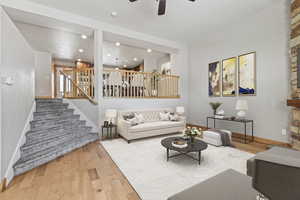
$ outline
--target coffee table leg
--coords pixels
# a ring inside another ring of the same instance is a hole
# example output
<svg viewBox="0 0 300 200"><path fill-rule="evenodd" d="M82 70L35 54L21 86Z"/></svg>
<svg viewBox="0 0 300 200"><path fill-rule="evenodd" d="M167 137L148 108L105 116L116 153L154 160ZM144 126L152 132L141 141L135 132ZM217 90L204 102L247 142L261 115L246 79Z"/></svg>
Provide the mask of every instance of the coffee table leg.
<svg viewBox="0 0 300 200"><path fill-rule="evenodd" d="M198 161L200 166L201 162L201 151L199 151L198 155L198 159L200 159Z"/></svg>
<svg viewBox="0 0 300 200"><path fill-rule="evenodd" d="M167 161L169 161L169 149L167 147Z"/></svg>

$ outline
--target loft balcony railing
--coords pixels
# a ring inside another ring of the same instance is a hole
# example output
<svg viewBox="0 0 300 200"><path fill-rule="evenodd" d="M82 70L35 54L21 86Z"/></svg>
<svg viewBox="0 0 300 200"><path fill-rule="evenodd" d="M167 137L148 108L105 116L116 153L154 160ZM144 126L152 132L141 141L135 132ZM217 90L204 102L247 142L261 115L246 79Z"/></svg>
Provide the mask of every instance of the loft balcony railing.
<svg viewBox="0 0 300 200"><path fill-rule="evenodd" d="M165 75L158 73L139 72L122 70L115 70L105 69L103 72L103 97L124 98L180 98L179 89L179 76L171 75Z"/></svg>
<svg viewBox="0 0 300 200"><path fill-rule="evenodd" d="M94 70L89 68L85 69L80 69L64 70L60 71L61 76L63 80L60 80L60 92L62 97L67 98L81 99L84 98L88 99L91 103L96 104L97 104L94 100L95 93L94 80Z"/></svg>

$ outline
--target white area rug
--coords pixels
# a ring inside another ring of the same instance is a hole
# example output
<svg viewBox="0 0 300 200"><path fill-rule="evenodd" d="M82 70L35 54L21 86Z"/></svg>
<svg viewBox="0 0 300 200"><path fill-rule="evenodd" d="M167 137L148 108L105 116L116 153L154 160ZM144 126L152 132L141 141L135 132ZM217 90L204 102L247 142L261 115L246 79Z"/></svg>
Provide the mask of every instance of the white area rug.
<svg viewBox="0 0 300 200"><path fill-rule="evenodd" d="M202 160L200 166L196 161L184 156L175 157L170 159L168 163L166 160L166 149L162 147L160 142L162 138L154 138L145 140L135 141L129 144L122 139L101 142L114 161L132 185L143 200L165 200L170 196L207 179L221 172L230 168L234 169L242 173L246 173L246 160L252 157L253 154L228 147L218 147L210 146L202 152Z"/></svg>

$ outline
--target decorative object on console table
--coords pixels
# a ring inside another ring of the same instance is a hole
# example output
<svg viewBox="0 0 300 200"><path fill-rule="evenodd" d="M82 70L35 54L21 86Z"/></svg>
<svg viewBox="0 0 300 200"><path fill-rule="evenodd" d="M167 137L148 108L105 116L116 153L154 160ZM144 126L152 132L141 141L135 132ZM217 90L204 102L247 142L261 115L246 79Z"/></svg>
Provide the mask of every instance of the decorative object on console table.
<svg viewBox="0 0 300 200"><path fill-rule="evenodd" d="M217 112L215 116L217 118L223 119L225 115L225 111L223 110L221 110Z"/></svg>
<svg viewBox="0 0 300 200"><path fill-rule="evenodd" d="M216 115L217 109L223 104L219 102L211 102L209 103L214 112L214 115Z"/></svg>
<svg viewBox="0 0 300 200"><path fill-rule="evenodd" d="M239 95L246 96L251 96L256 95L256 54L257 53L254 52L246 54L238 56L238 81Z"/></svg>
<svg viewBox="0 0 300 200"><path fill-rule="evenodd" d="M209 63L209 89L209 97L220 97L221 95L221 71L220 62Z"/></svg>
<svg viewBox="0 0 300 200"><path fill-rule="evenodd" d="M217 118L214 116L212 117L207 117L207 129L209 129L209 119L212 119L213 121L213 128L216 128L216 122L217 120L228 121L240 123L244 124L244 137L240 138L245 141L244 142L246 145L248 140L247 128L247 124L250 123L251 125L251 142L255 141L254 140L254 121L252 120L246 119L242 119L230 117L224 117L223 119Z"/></svg>
<svg viewBox="0 0 300 200"><path fill-rule="evenodd" d="M222 65L222 94L224 97L229 96L236 96L236 57L232 57L234 58L231 58L223 60Z"/></svg>
<svg viewBox="0 0 300 200"><path fill-rule="evenodd" d="M246 114L246 112L244 111L248 110L248 105L247 100L238 100L236 104L236 110L240 111L237 113L237 116L241 119L245 118Z"/></svg>
<svg viewBox="0 0 300 200"><path fill-rule="evenodd" d="M109 109L107 110L106 110L105 114L106 120L107 118L110 122L110 126L111 125L114 123L117 116L117 110L113 109Z"/></svg>

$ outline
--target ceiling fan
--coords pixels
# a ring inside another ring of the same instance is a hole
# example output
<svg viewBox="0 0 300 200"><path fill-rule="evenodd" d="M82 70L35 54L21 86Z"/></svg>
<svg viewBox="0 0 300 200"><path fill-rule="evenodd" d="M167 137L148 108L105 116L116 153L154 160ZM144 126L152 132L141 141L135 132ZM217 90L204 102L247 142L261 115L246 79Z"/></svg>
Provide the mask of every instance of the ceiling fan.
<svg viewBox="0 0 300 200"><path fill-rule="evenodd" d="M159 1L158 10L158 15L164 15L166 10L166 0L157 0L155 1ZM128 0L131 2L135 2L138 0ZM193 2L196 0L188 0Z"/></svg>

